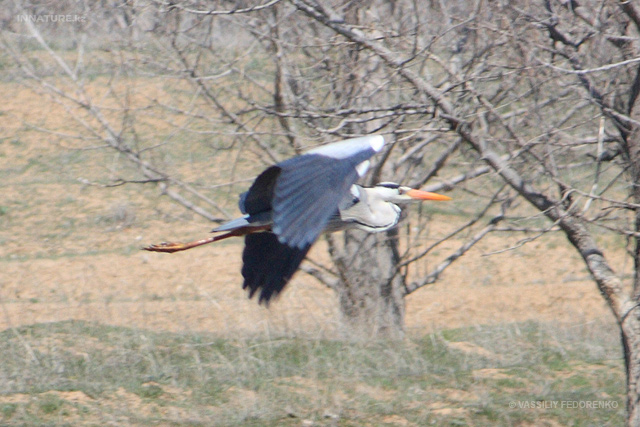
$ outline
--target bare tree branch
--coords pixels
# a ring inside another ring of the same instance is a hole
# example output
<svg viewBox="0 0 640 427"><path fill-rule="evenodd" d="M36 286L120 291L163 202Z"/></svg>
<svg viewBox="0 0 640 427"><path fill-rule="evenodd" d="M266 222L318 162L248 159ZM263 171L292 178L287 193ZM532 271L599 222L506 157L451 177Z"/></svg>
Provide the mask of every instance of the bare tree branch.
<svg viewBox="0 0 640 427"><path fill-rule="evenodd" d="M419 280L407 285L405 293L409 294L422 287L435 283L444 270L459 258L467 252L476 244L480 241L489 233L495 230L498 221L492 221L491 222L462 245L452 254L434 268L432 272Z"/></svg>

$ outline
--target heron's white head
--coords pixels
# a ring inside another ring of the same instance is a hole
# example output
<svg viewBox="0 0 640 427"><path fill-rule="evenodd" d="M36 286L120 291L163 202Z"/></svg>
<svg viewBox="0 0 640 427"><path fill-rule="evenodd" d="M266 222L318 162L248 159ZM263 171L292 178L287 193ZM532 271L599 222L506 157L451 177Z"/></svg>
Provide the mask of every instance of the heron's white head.
<svg viewBox="0 0 640 427"><path fill-rule="evenodd" d="M376 184L373 188L375 194L386 202L395 203L403 203L428 200L437 201L447 201L452 199L450 197L436 193L414 189L391 182L384 182Z"/></svg>

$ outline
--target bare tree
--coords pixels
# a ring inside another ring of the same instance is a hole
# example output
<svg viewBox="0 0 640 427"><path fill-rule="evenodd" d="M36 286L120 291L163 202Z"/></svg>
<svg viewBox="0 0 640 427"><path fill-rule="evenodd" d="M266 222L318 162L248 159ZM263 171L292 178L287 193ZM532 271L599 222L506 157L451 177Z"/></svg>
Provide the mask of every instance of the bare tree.
<svg viewBox="0 0 640 427"><path fill-rule="evenodd" d="M366 29L344 17L337 18L324 3L311 0L291 0L300 11L383 62L385 68L396 73L435 109L434 115L496 172L503 181L549 220L546 230L559 229L566 235L568 242L581 256L619 325L627 369L628 425L640 425L640 313L638 309L640 290L640 193L638 189L640 118L637 102L640 85L640 9L632 2L603 1L571 2L557 1L488 3L423 5L440 23L427 20L436 36L426 45L416 38L415 48L410 52L393 38L381 38L371 30L373 23ZM612 268L599 241L600 235L618 235L626 240L628 253L635 267L632 283L627 283ZM424 67L415 65L421 56L429 59Z"/></svg>
<svg viewBox="0 0 640 427"><path fill-rule="evenodd" d="M452 158L457 158L460 139L440 140L441 130L432 124L433 108L425 103L395 70L385 67L381 58L366 51L359 44L336 37L335 31L319 21L300 20L300 12L288 4L279 4L268 11L262 20L258 21L252 31L271 54L274 62L274 76L272 99L250 101L260 111L276 119L282 133L295 152L302 146L303 137L326 141L382 131L390 136L391 147L374 166L369 181L397 180L419 188L436 176ZM333 263L333 268L318 266L303 269L337 292L345 331L352 336L372 336L401 337L404 329L405 296L436 281L442 271L498 225L498 220L480 223L490 206L508 199L497 187L483 196L485 205L479 208L477 217L427 248L421 243L425 239L427 229L421 221L416 235L401 234L393 230L381 236L352 231L336 236L326 236ZM427 274L415 277L409 270L448 238L464 233L480 225L480 229L466 240L457 251L444 258ZM384 17L385 7L356 2L338 2L322 12L342 21L348 20L356 26L372 24L359 21L369 12ZM478 167L464 173L453 175L436 185L439 189L451 188L457 183L471 180L488 172L487 167ZM411 34L420 24L420 17L414 17L395 33L402 44L412 46ZM410 16L413 10L405 10L410 4L396 5L396 11ZM409 250L415 245L423 247L418 255Z"/></svg>

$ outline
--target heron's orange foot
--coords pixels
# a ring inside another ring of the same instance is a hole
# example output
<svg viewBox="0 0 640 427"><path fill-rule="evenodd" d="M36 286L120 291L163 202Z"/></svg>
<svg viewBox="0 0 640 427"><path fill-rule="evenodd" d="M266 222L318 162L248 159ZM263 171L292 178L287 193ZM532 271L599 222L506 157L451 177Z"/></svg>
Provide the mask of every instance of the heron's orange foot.
<svg viewBox="0 0 640 427"><path fill-rule="evenodd" d="M163 242L156 245L152 245L142 248L148 251L160 252L171 253L183 250L185 249L185 244L181 243L169 242Z"/></svg>

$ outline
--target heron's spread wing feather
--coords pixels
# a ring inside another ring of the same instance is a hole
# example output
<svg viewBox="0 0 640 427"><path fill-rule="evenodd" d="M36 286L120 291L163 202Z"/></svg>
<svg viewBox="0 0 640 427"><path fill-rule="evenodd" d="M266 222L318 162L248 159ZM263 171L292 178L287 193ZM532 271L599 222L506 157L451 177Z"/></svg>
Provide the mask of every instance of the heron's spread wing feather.
<svg viewBox="0 0 640 427"><path fill-rule="evenodd" d="M310 244L302 248L293 247L280 243L276 235L268 232L249 234L245 236L245 248L243 252L243 263L242 274L244 278L243 289L249 289L249 299L259 290L259 303L268 304L270 300L279 294L297 269L309 250Z"/></svg>
<svg viewBox="0 0 640 427"><path fill-rule="evenodd" d="M238 206L242 214L247 214L245 206L246 202L246 199L249 193L249 191L245 191L239 195Z"/></svg>
<svg viewBox="0 0 640 427"><path fill-rule="evenodd" d="M371 135L367 136L354 138L321 146L306 152L309 154L318 154L336 159L342 159L354 156L363 151L370 150L377 152L381 150L385 143L384 138L380 135Z"/></svg>
<svg viewBox="0 0 640 427"><path fill-rule="evenodd" d="M350 157L338 159L317 154L306 154L282 162L277 165L281 170L276 182L272 204L274 225L273 230L278 236L281 242L295 247L302 248L314 242L326 225L330 217L335 213L344 197L348 195L350 188L359 177L355 167L376 153L373 149L359 151Z"/></svg>
<svg viewBox="0 0 640 427"><path fill-rule="evenodd" d="M248 191L240 195L239 206L242 213L252 215L271 210L272 208L272 201L276 182L281 171L280 167L276 165L268 168L257 177Z"/></svg>

